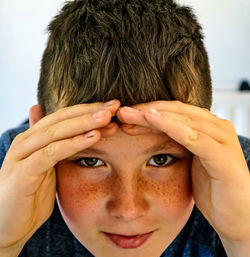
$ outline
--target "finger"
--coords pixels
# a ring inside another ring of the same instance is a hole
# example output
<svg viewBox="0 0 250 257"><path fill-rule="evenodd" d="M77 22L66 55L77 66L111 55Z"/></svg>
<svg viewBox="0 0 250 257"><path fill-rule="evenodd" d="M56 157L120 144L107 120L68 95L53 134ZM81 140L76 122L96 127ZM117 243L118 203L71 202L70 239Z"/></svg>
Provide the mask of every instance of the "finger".
<svg viewBox="0 0 250 257"><path fill-rule="evenodd" d="M101 138L105 138L109 137L113 135L118 131L119 127L117 124L118 123L113 122L111 124L110 122L107 126L100 129L101 134Z"/></svg>
<svg viewBox="0 0 250 257"><path fill-rule="evenodd" d="M54 167L58 162L67 158L89 147L94 144L100 140L101 136L100 132L97 130L93 130L88 133L72 137L72 138L65 139L58 141L53 142L49 144L35 152L30 155L19 164L23 167L20 169L28 171L24 174L28 177L33 176L40 176L52 167ZM21 173L19 176L23 176Z"/></svg>
<svg viewBox="0 0 250 257"><path fill-rule="evenodd" d="M185 114L181 114L174 112L170 112L165 110L163 111L157 111L162 114L162 119L177 120L184 123L192 128L208 135L216 140L221 143L225 143L231 137L237 135L233 125L228 121L216 117L216 123L203 118L203 116L200 117L196 116L192 116ZM148 123L144 117L144 113L149 110L149 107L144 110L138 112L134 112L129 108L124 107L119 109L119 118L123 123L130 124L134 124L147 127L152 129L156 129Z"/></svg>
<svg viewBox="0 0 250 257"><path fill-rule="evenodd" d="M80 104L68 107L62 108L53 113L46 116L45 117L40 113L43 111L38 109L40 108L36 106L31 107L30 112L29 110L30 124L30 129L24 132L19 134L17 138L16 136L15 142L20 142L28 137L38 129L45 127L45 128L51 125L64 120L69 119L83 115L89 113L93 113L98 111L104 108L111 111L113 117L120 105L120 101L116 99L115 99L108 102L104 103L99 102L93 103Z"/></svg>
<svg viewBox="0 0 250 257"><path fill-rule="evenodd" d="M133 108L143 110L148 108L149 106L160 111L167 111L194 116L206 118L210 120L211 121L216 121L216 116L211 113L207 108L203 108L193 105L174 100L168 101L162 100L160 101L154 101L152 102L139 104L131 106Z"/></svg>
<svg viewBox="0 0 250 257"><path fill-rule="evenodd" d="M162 116L162 119L172 123L175 122L182 123L188 126L192 129L196 131L201 132L209 136L215 140L220 143L225 143L228 139L229 138L235 135L235 131L230 129L224 130L226 129L222 129L222 126L218 126L211 122L202 118L196 116L192 117L187 115L163 111L165 112L161 112Z"/></svg>
<svg viewBox="0 0 250 257"><path fill-rule="evenodd" d="M36 130L43 127L48 127L48 126L59 122L65 120L70 119L81 116L85 114L97 112L103 109L108 109L111 113L113 117L120 105L120 101L116 99L113 100L106 103L99 102L86 104L80 104L60 109L53 113L46 116L34 125L32 129L27 134L26 132L27 136L28 136ZM33 109L30 109L31 113L33 112Z"/></svg>
<svg viewBox="0 0 250 257"><path fill-rule="evenodd" d="M121 121L121 123L129 124L133 125L133 124L142 126L143 127L149 127L149 125L145 119L144 114L144 113L146 109L142 110L139 110L126 106L124 107L119 108L116 114L117 118Z"/></svg>
<svg viewBox="0 0 250 257"><path fill-rule="evenodd" d="M218 120L218 117L210 112L207 108L203 108L189 104L183 103L179 101L167 101L164 100L160 101L156 101L138 104L129 107L140 111L144 111L147 109L151 107L158 110L159 111L167 111L181 114L193 117L201 118L217 124ZM122 108L121 108L117 111L119 112ZM121 120L123 123L122 119Z"/></svg>
<svg viewBox="0 0 250 257"><path fill-rule="evenodd" d="M162 133L161 131L152 129L150 128L137 125L126 124L122 124L121 127L122 130L127 134L133 136L143 135L145 134L152 133L156 134L158 133Z"/></svg>
<svg viewBox="0 0 250 257"><path fill-rule="evenodd" d="M55 124L50 125L49 127L41 128L32 133L32 135L28 137L19 144L19 147L11 146L10 149L13 154L13 159L20 160L25 158L29 155L38 150L53 142L65 139L75 137L73 136L79 135L91 130L107 126L111 119L111 113L108 109L100 112L95 113L95 115L98 114L97 117L94 117L93 114L88 114L70 119L64 120ZM102 113L101 117L99 115Z"/></svg>

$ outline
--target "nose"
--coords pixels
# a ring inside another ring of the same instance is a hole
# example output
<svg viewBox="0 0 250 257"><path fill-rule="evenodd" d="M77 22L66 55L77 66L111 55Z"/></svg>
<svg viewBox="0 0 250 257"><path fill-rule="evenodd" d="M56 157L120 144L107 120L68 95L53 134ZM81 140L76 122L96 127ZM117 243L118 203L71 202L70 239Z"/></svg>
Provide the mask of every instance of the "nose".
<svg viewBox="0 0 250 257"><path fill-rule="evenodd" d="M138 179L134 178L117 178L112 185L112 194L107 204L107 208L110 215L116 218L127 222L135 220L144 216L147 212L149 208L149 205L145 198L143 194L144 191L139 187Z"/></svg>

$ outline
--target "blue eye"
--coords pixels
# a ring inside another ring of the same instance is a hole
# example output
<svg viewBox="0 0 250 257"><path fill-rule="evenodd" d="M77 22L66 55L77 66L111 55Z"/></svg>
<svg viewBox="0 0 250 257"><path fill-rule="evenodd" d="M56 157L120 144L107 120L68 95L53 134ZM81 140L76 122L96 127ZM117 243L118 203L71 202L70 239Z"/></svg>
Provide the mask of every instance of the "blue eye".
<svg viewBox="0 0 250 257"><path fill-rule="evenodd" d="M103 166L104 162L101 160L97 158L89 157L87 158L81 158L76 160L75 162L79 165L83 167L98 167Z"/></svg>
<svg viewBox="0 0 250 257"><path fill-rule="evenodd" d="M152 157L151 157L149 161L149 164L153 166L160 167L164 167L169 165L173 163L176 159L176 158L168 154L158 154L160 155L156 155ZM153 161L156 164L152 164L152 162ZM151 162L150 160L152 160Z"/></svg>

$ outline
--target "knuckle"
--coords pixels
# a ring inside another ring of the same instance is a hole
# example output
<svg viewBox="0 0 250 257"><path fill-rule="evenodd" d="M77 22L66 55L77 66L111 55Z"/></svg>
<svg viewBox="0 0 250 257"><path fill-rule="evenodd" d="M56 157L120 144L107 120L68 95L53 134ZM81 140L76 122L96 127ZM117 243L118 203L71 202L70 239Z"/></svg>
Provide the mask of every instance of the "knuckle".
<svg viewBox="0 0 250 257"><path fill-rule="evenodd" d="M172 117L168 116L166 117L165 118L165 123L169 125L169 126L173 126L176 122L176 120Z"/></svg>
<svg viewBox="0 0 250 257"><path fill-rule="evenodd" d="M236 131L233 123L230 121L226 119L222 119L222 120L224 127L233 133L237 132Z"/></svg>
<svg viewBox="0 0 250 257"><path fill-rule="evenodd" d="M79 107L81 107L83 111L83 113L92 113L102 109L103 107L103 103L101 102L96 102L92 103L87 103L79 104Z"/></svg>
<svg viewBox="0 0 250 257"><path fill-rule="evenodd" d="M223 123L225 126L229 126L229 125L231 122L229 120L225 119L220 119Z"/></svg>
<svg viewBox="0 0 250 257"><path fill-rule="evenodd" d="M68 139L70 144L70 145L77 146L78 145L80 140L79 141L79 136L76 136L72 137ZM83 138L81 137L80 137L81 139Z"/></svg>
<svg viewBox="0 0 250 257"><path fill-rule="evenodd" d="M103 108L103 104L105 103L102 102L96 102L92 103L87 103L85 104L85 108L89 110L90 112L94 112L95 111Z"/></svg>
<svg viewBox="0 0 250 257"><path fill-rule="evenodd" d="M179 107L180 107L184 104L182 102L178 100L174 100L175 104Z"/></svg>
<svg viewBox="0 0 250 257"><path fill-rule="evenodd" d="M172 101L174 102L178 105L182 104L181 103L181 101L177 100Z"/></svg>
<svg viewBox="0 0 250 257"><path fill-rule="evenodd" d="M175 100L173 101L176 106L176 109L179 113L183 108L183 103L182 102L178 100Z"/></svg>
<svg viewBox="0 0 250 257"><path fill-rule="evenodd" d="M55 126L50 126L52 127L46 127L45 129L45 133L46 137L48 137L50 139L54 139L56 134L56 130L57 130Z"/></svg>
<svg viewBox="0 0 250 257"><path fill-rule="evenodd" d="M67 118L68 109L65 107L61 109L58 109L55 113L61 121L62 120L63 120Z"/></svg>
<svg viewBox="0 0 250 257"><path fill-rule="evenodd" d="M10 147L8 151L8 154L11 154L12 156L16 156L14 155L18 152L19 146L17 146L13 141L11 145L10 146Z"/></svg>
<svg viewBox="0 0 250 257"><path fill-rule="evenodd" d="M18 136L17 134L13 141L13 143L16 142L14 143L18 143L22 141L26 138L26 133L25 132L21 132L23 133L19 133Z"/></svg>
<svg viewBox="0 0 250 257"><path fill-rule="evenodd" d="M20 149L20 145L27 137L27 136L25 132L21 132L23 133L18 134L14 139L12 142L8 151L9 153L14 154L17 152L18 152L19 147Z"/></svg>
<svg viewBox="0 0 250 257"><path fill-rule="evenodd" d="M44 149L43 151L45 156L48 157L54 156L56 152L55 145L56 147L55 143L50 143L52 144L47 145Z"/></svg>
<svg viewBox="0 0 250 257"><path fill-rule="evenodd" d="M192 118L189 116L184 114L183 116L182 114L182 119L185 124L191 124Z"/></svg>
<svg viewBox="0 0 250 257"><path fill-rule="evenodd" d="M226 120L226 123L229 128L233 128L234 126L232 122L228 120Z"/></svg>
<svg viewBox="0 0 250 257"><path fill-rule="evenodd" d="M199 136L198 132L192 129L189 130L191 131L189 131L184 139L184 145L185 147L189 147L191 146L198 140Z"/></svg>

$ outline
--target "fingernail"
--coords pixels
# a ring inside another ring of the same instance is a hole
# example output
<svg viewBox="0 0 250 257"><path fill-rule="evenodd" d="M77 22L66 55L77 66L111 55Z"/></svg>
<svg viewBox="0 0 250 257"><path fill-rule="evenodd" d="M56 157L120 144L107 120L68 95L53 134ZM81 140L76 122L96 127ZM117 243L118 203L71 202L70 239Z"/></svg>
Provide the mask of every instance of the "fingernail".
<svg viewBox="0 0 250 257"><path fill-rule="evenodd" d="M94 137L96 133L94 132L96 131L91 131L86 134L85 135L86 138L90 138Z"/></svg>
<svg viewBox="0 0 250 257"><path fill-rule="evenodd" d="M136 113L140 111L138 110L137 109L126 106L124 107L123 107L125 111L132 113Z"/></svg>
<svg viewBox="0 0 250 257"><path fill-rule="evenodd" d="M159 117L161 117L161 113L160 113L155 109L151 107L150 106L150 110L149 108L151 114L154 116Z"/></svg>
<svg viewBox="0 0 250 257"><path fill-rule="evenodd" d="M92 115L93 118L100 118L105 116L106 112L107 111L104 110L97 112Z"/></svg>
<svg viewBox="0 0 250 257"><path fill-rule="evenodd" d="M108 107L113 105L115 102L115 100L111 100L109 101L104 103L104 107Z"/></svg>

